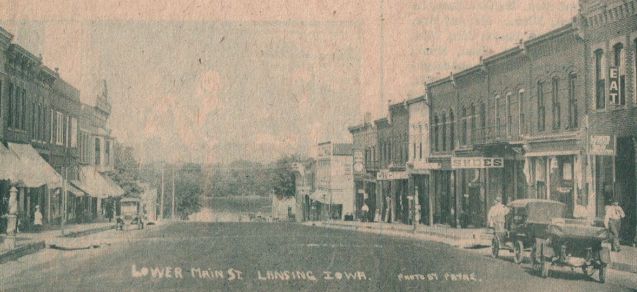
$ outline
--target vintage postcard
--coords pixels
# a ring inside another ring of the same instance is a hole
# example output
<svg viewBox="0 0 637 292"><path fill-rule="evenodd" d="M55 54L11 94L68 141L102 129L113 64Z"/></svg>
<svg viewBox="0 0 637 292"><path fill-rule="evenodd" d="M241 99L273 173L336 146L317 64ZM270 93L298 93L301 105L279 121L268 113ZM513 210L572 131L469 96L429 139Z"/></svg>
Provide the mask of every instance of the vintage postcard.
<svg viewBox="0 0 637 292"><path fill-rule="evenodd" d="M636 291L637 282L637 0L122 0L67 0L45 1L0 0L0 291Z"/></svg>

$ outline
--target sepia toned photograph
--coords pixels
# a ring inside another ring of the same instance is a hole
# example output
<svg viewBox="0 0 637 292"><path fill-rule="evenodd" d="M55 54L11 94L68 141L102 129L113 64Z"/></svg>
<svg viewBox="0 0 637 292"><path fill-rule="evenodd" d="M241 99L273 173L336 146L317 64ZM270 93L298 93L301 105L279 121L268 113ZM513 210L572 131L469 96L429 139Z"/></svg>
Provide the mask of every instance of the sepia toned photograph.
<svg viewBox="0 0 637 292"><path fill-rule="evenodd" d="M74 0L0 0L0 291L637 291L637 0Z"/></svg>

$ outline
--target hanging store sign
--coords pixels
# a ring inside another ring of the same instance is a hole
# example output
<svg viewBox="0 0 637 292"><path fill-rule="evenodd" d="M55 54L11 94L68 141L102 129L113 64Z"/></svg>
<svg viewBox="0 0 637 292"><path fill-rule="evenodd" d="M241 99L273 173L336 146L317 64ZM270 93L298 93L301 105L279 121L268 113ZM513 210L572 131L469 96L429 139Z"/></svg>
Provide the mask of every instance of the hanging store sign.
<svg viewBox="0 0 637 292"><path fill-rule="evenodd" d="M423 161L414 161L413 164L413 169L432 170L436 170L441 169L441 164L439 163L435 163Z"/></svg>
<svg viewBox="0 0 637 292"><path fill-rule="evenodd" d="M474 157L451 157L451 169L476 169L497 168L501 168L504 166L504 162L503 158Z"/></svg>
<svg viewBox="0 0 637 292"><path fill-rule="evenodd" d="M614 155L614 142L611 136L605 135L592 135L590 138L590 146L589 153L592 155Z"/></svg>
<svg viewBox="0 0 637 292"><path fill-rule="evenodd" d="M394 172L387 170L380 170L377 174L377 180L395 180L408 179L409 176L407 172L403 171L394 171Z"/></svg>
<svg viewBox="0 0 637 292"><path fill-rule="evenodd" d="M619 76L617 67L610 67L609 70L609 95L610 103L613 104L619 104Z"/></svg>
<svg viewBox="0 0 637 292"><path fill-rule="evenodd" d="M363 151L359 150L355 150L353 154L353 163L354 174L361 174L365 172Z"/></svg>

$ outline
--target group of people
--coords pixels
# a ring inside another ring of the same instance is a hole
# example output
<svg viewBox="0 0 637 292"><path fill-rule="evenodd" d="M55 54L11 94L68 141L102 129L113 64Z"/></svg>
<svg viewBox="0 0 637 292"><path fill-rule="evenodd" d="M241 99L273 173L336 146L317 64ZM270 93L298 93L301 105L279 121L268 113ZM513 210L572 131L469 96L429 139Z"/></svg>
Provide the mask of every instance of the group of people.
<svg viewBox="0 0 637 292"><path fill-rule="evenodd" d="M618 252L621 250L619 242L619 234L621 227L621 221L625 216L624 212L617 200L612 200L610 205L605 206L605 210L604 225L609 231L611 239L612 250ZM504 232L505 228L505 219L510 211L509 208L502 203L500 198L496 198L493 205L490 209L487 216L488 223L488 227L493 228L496 233ZM637 234L633 243L637 243Z"/></svg>

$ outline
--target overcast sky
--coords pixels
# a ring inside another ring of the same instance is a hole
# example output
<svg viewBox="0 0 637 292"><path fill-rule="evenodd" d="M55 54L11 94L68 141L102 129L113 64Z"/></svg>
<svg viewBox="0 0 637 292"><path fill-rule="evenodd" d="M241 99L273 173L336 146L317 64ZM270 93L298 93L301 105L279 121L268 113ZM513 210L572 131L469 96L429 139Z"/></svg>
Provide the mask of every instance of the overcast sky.
<svg viewBox="0 0 637 292"><path fill-rule="evenodd" d="M375 119L386 114L387 100L398 101L423 94L423 81L442 77L478 63L479 57L514 46L519 40L543 33L568 23L577 12L577 0L512 0L334 1L191 1L153 0L132 2L91 0L51 1L0 0L0 24L15 36L14 40L36 54L41 54L49 68L59 67L61 76L80 89L83 103L93 104L102 78L107 80L113 105L110 126L118 140L134 147L144 160L227 162L237 159L268 161L288 153L311 153L312 146L321 141L351 141L346 127L361 122L364 112L371 111ZM381 13L385 19L381 29Z"/></svg>

